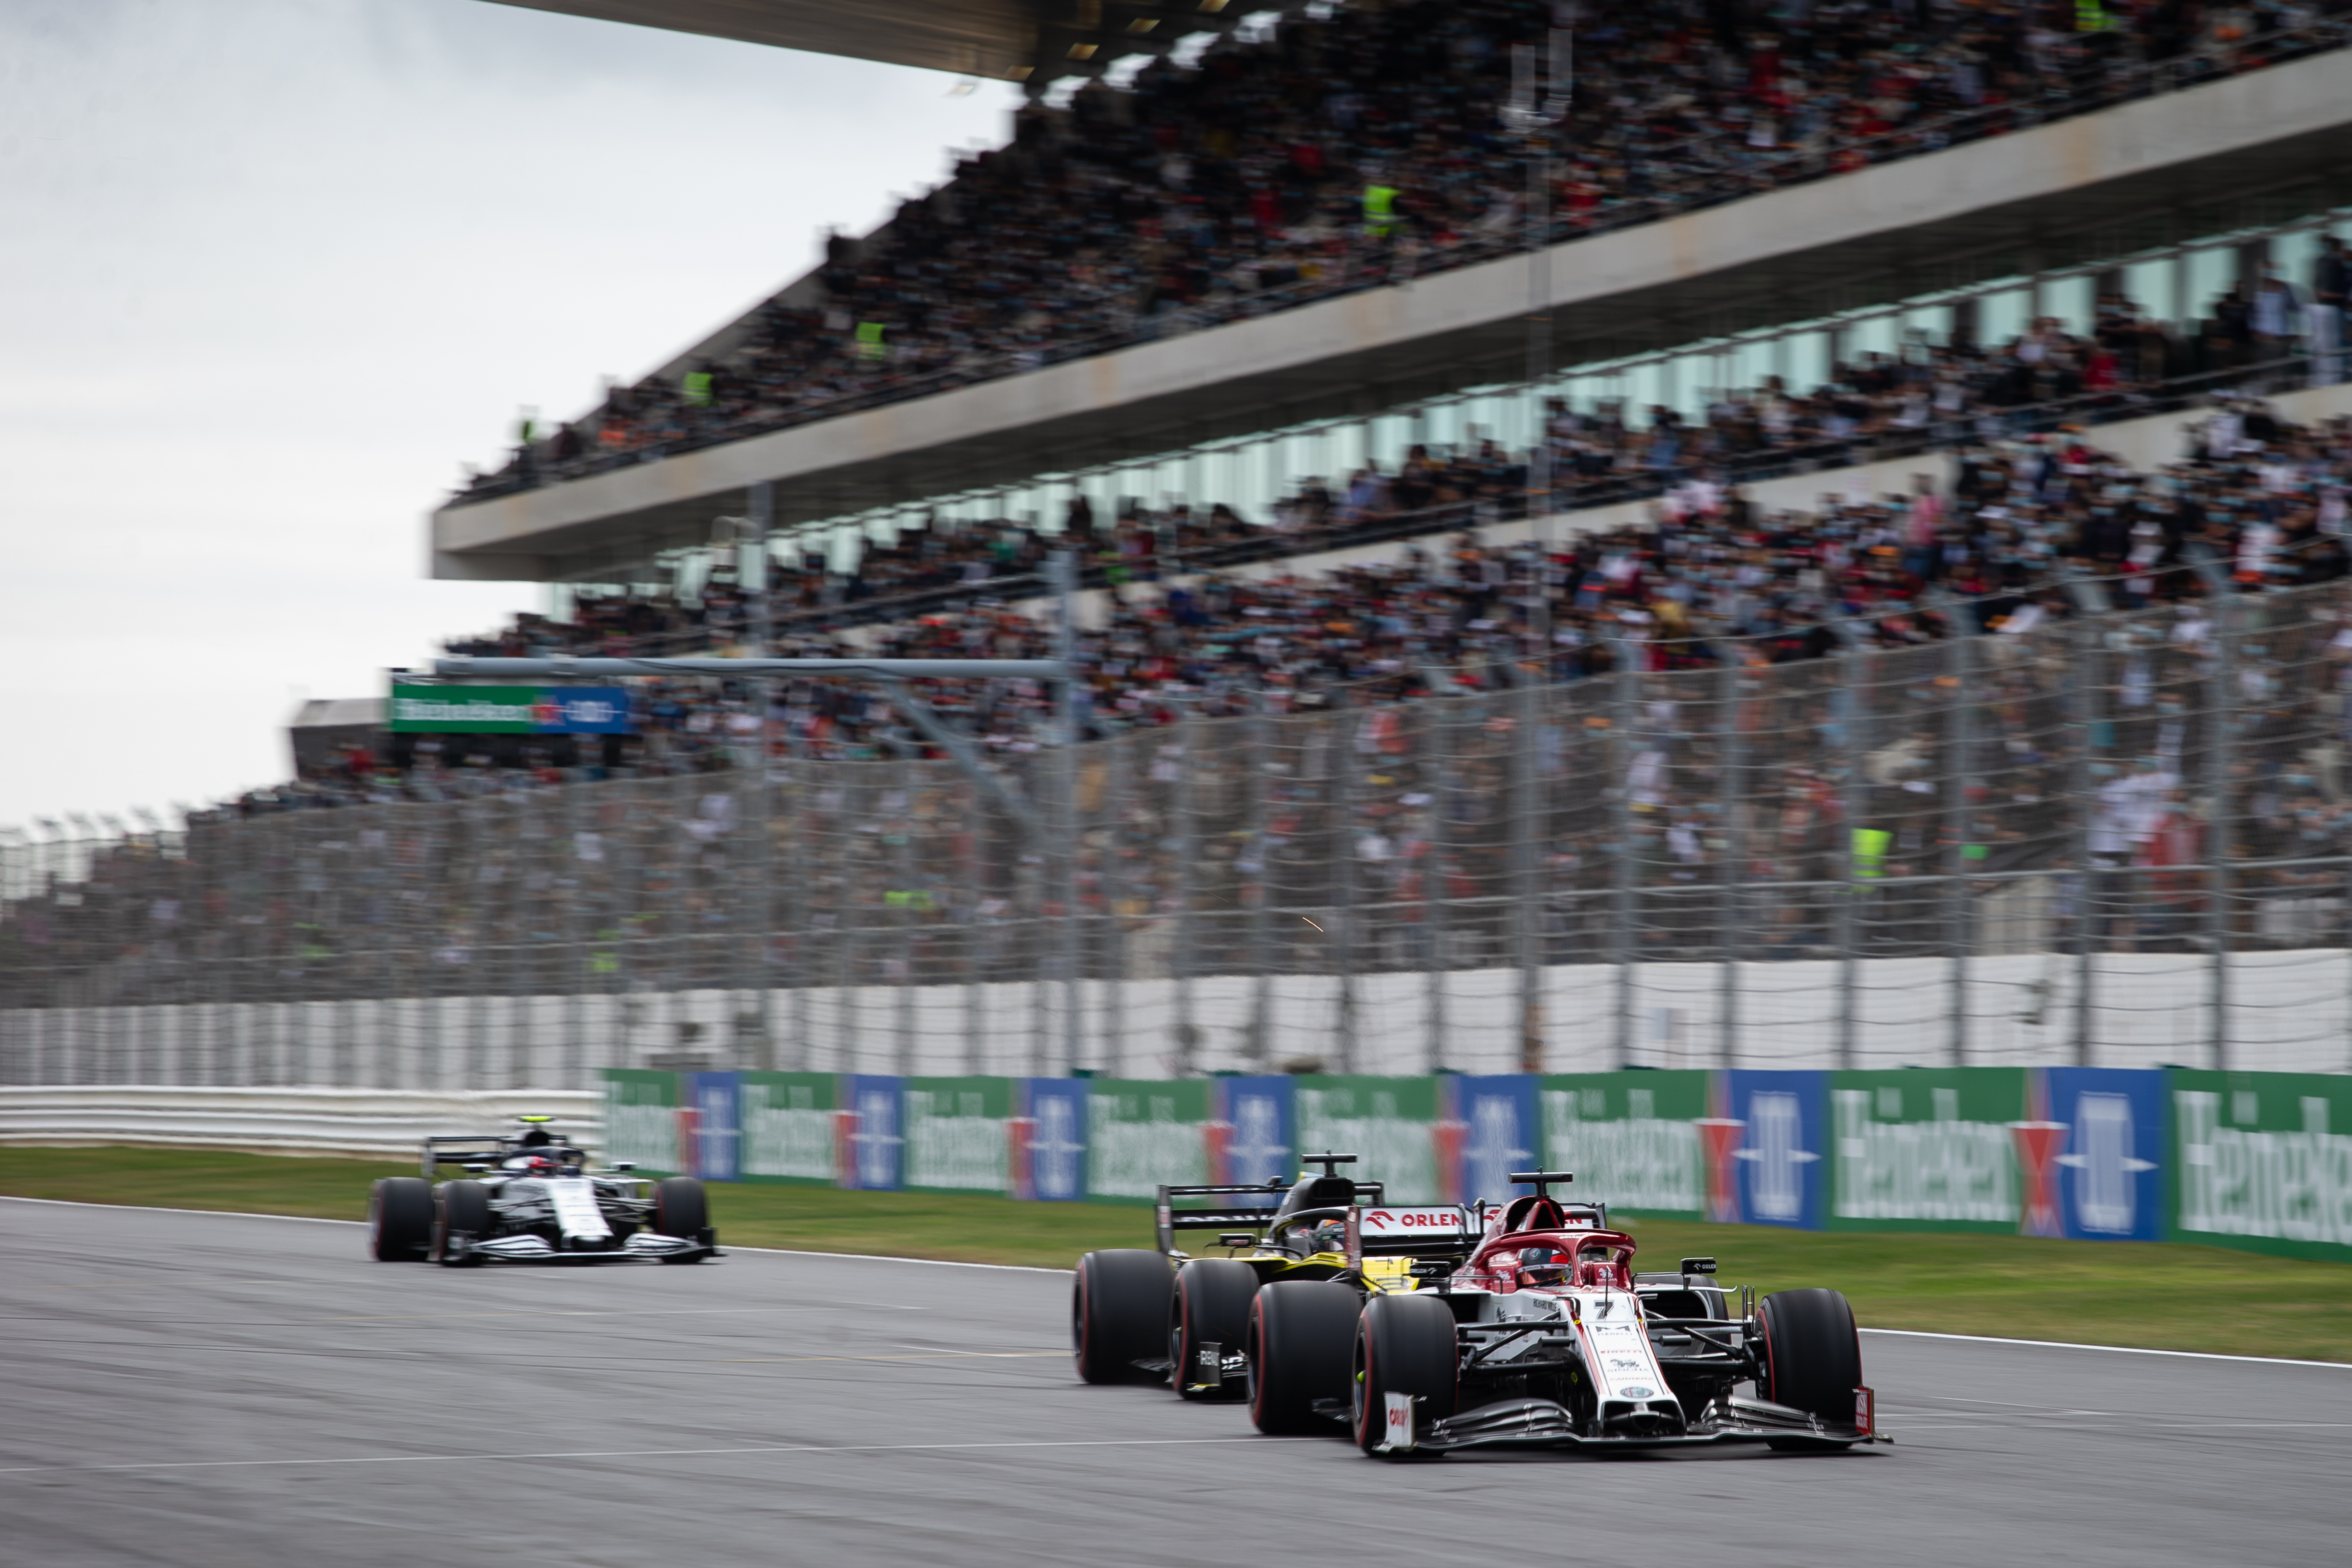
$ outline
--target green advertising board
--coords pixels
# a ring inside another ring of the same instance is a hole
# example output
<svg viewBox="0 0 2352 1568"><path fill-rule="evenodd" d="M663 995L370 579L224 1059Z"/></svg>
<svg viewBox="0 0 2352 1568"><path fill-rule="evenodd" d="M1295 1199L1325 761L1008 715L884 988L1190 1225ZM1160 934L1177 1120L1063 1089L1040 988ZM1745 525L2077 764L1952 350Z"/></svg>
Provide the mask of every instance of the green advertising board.
<svg viewBox="0 0 2352 1568"><path fill-rule="evenodd" d="M830 1073L744 1071L738 1079L740 1132L739 1175L742 1181L788 1184L833 1184L837 1181L839 1166L835 1144L837 1079Z"/></svg>
<svg viewBox="0 0 2352 1568"><path fill-rule="evenodd" d="M2028 1079L2024 1069L1946 1068L1834 1072L1830 1075L1832 1183L1825 1226L1832 1230L1945 1230L2015 1234L2021 1226L2021 1191L2013 1125L2025 1120Z"/></svg>
<svg viewBox="0 0 2352 1568"><path fill-rule="evenodd" d="M539 687L394 685L387 711L387 728L394 732L414 731L449 733L530 733L535 729L534 711L544 697Z"/></svg>
<svg viewBox="0 0 2352 1568"><path fill-rule="evenodd" d="M2352 1259L2352 1077L2331 1075L2220 1073L2175 1069L2170 1075L2174 1239L2303 1258Z"/></svg>
<svg viewBox="0 0 2352 1568"><path fill-rule="evenodd" d="M907 1078L902 1091L903 1186L911 1191L1005 1193L1009 1188L1007 1120L1011 1113L1011 1080L1002 1078Z"/></svg>
<svg viewBox="0 0 2352 1568"><path fill-rule="evenodd" d="M1210 1082L1204 1079L1150 1080L1096 1079L1087 1081L1087 1197L1097 1201L1150 1202L1160 1184L1205 1184L1210 1175L1207 1128L1211 1114Z"/></svg>
<svg viewBox="0 0 2352 1568"><path fill-rule="evenodd" d="M1574 1173L1570 1197L1605 1203L1613 1209L1639 1215L1699 1215L1706 1203L1706 1172L1696 1121L1707 1114L1709 1075L1701 1069L1545 1076L1538 1082L1538 1107L1545 1168Z"/></svg>
<svg viewBox="0 0 2352 1568"><path fill-rule="evenodd" d="M642 1173L657 1176L674 1173L679 1170L678 1111L681 1106L679 1076L673 1072L607 1068L604 1074L604 1125L606 1163L633 1163Z"/></svg>
<svg viewBox="0 0 2352 1568"><path fill-rule="evenodd" d="M1438 1079L1311 1075L1295 1079L1297 1148L1304 1170L1314 1153L1328 1151L1358 1153L1360 1163L1339 1173L1384 1184L1386 1201L1401 1204L1424 1204L1444 1201L1436 1138L1439 1088Z"/></svg>

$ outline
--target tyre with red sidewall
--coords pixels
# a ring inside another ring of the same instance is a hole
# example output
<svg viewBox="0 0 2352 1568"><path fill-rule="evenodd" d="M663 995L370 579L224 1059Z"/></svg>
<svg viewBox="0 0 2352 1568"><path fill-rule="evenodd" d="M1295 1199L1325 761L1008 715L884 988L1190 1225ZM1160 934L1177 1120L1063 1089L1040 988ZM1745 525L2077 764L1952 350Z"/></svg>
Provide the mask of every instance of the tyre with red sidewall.
<svg viewBox="0 0 2352 1568"><path fill-rule="evenodd" d="M1172 1382L1179 1394L1188 1399L1207 1400L1229 1397L1232 1392L1221 1377L1203 1380L1195 1363L1201 1346L1210 1344L1220 1346L1220 1355L1241 1353L1248 1331L1250 1306L1260 1286L1255 1269L1235 1258L1208 1258L1188 1261L1177 1271L1171 1306L1169 1336ZM1199 1382L1212 1383L1212 1386L1193 1387Z"/></svg>
<svg viewBox="0 0 2352 1568"><path fill-rule="evenodd" d="M1265 1283L1253 1298L1246 1346L1250 1410L1254 1424L1264 1434L1283 1435L1328 1430L1328 1424L1314 1409L1318 1402L1329 1399L1345 1410L1350 1393L1352 1348L1363 1300L1353 1288L1337 1281L1290 1281Z"/></svg>
<svg viewBox="0 0 2352 1568"><path fill-rule="evenodd" d="M1850 1304L1841 1293L1828 1289L1811 1288L1773 1293L1758 1304L1763 1331L1765 1374L1759 1390L1765 1399L1814 1415L1830 1426L1850 1427L1854 1420L1855 1391L1863 1382L1858 1334ZM1786 1451L1845 1446L1815 1438L1775 1439L1770 1446Z"/></svg>
<svg viewBox="0 0 2352 1568"><path fill-rule="evenodd" d="M1103 1249L1083 1256L1074 1279L1072 1304L1073 1347L1078 1375L1088 1384L1131 1384L1160 1381L1160 1375L1144 1371L1135 1363L1166 1356L1173 1279L1170 1260L1156 1252L1144 1249Z"/></svg>
<svg viewBox="0 0 2352 1568"><path fill-rule="evenodd" d="M372 1185L368 1215L371 1254L377 1261L422 1262L428 1260L434 1240L435 1202L431 1184L420 1176L380 1179Z"/></svg>
<svg viewBox="0 0 2352 1568"><path fill-rule="evenodd" d="M1443 1299L1436 1296L1414 1293L1371 1297L1360 1315L1352 1353L1351 1413L1354 1440L1368 1454L1379 1451L1386 1437L1387 1394L1396 1394L1420 1400L1416 1415L1423 1425L1452 1416L1457 1399L1459 1360L1454 1316Z"/></svg>
<svg viewBox="0 0 2352 1568"><path fill-rule="evenodd" d="M492 1226L488 1189L482 1183L470 1180L455 1180L443 1184L436 1193L436 1219L433 1245L433 1258L446 1267L479 1267L485 1260L480 1253L453 1248L452 1238L460 1233L472 1239L486 1239Z"/></svg>

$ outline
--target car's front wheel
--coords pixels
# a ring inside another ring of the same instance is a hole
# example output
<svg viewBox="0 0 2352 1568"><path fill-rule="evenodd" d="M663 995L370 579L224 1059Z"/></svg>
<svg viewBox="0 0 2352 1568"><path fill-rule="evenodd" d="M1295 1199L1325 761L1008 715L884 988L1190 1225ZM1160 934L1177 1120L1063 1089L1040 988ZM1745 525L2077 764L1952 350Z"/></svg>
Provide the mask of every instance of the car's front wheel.
<svg viewBox="0 0 2352 1568"><path fill-rule="evenodd" d="M1356 1442L1368 1455L1389 1447L1388 1406L1391 1395L1408 1400L1418 1426L1452 1416L1456 1404L1459 1362L1454 1317L1444 1300L1433 1295L1405 1294L1372 1297L1360 1316L1353 1350L1352 1424Z"/></svg>
<svg viewBox="0 0 2352 1568"><path fill-rule="evenodd" d="M425 1262L428 1258L434 1240L435 1205L431 1184L420 1177L381 1178L372 1185L368 1215L371 1253L377 1261Z"/></svg>
<svg viewBox="0 0 2352 1568"><path fill-rule="evenodd" d="M656 1205L652 1228L657 1234L699 1242L709 1226L707 1196L703 1183L692 1177L676 1176L661 1180L656 1187ZM662 1260L665 1264L696 1264L701 1262L708 1253L698 1252L665 1256Z"/></svg>
<svg viewBox="0 0 2352 1568"><path fill-rule="evenodd" d="M433 1258L446 1267L478 1267L486 1259L465 1243L487 1238L492 1225L488 1187L473 1180L455 1180L443 1184L436 1194L436 1219L433 1239Z"/></svg>
<svg viewBox="0 0 2352 1568"><path fill-rule="evenodd" d="M1172 1275L1168 1258L1145 1249L1103 1249L1086 1254L1080 1260L1073 1286L1072 1310L1073 1345L1078 1375L1089 1384L1145 1382L1147 1375L1136 1363L1164 1354L1165 1329L1169 1318Z"/></svg>
<svg viewBox="0 0 2352 1568"><path fill-rule="evenodd" d="M1840 1293L1827 1289L1812 1288L1776 1292L1758 1305L1764 1338L1764 1373L1759 1392L1769 1401L1811 1414L1831 1426L1851 1426L1854 1422L1856 1392L1863 1382L1858 1334L1849 1301ZM1771 1440L1772 1448L1799 1451L1846 1445L1809 1438L1789 1438Z"/></svg>

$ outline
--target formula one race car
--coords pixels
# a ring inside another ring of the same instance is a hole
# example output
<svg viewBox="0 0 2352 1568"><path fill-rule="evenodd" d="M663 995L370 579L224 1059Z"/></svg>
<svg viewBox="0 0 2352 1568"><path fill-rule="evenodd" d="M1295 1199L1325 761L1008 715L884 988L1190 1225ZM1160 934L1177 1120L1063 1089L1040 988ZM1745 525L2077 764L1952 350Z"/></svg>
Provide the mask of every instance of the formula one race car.
<svg viewBox="0 0 2352 1568"><path fill-rule="evenodd" d="M719 1255L701 1182L677 1176L652 1183L630 1174L633 1165L618 1163L610 1173L588 1170L585 1152L556 1141L544 1116L524 1116L519 1136L429 1136L424 1142L421 1177L382 1178L373 1185L369 1212L372 1255L379 1261L436 1261L446 1267L474 1267L493 1260L590 1262L645 1260L690 1265ZM439 1166L461 1164L467 1176L433 1185Z"/></svg>
<svg viewBox="0 0 2352 1568"><path fill-rule="evenodd" d="M1105 1249L1082 1258L1074 1288L1073 1329L1078 1372L1088 1383L1168 1382L1186 1399L1239 1398L1247 1391L1244 1343L1251 1306L1262 1284L1272 1281L1329 1281L1357 1273L1345 1252L1346 1222L1360 1202L1378 1204L1384 1190L1380 1183L1359 1184L1336 1174L1336 1166L1357 1162L1352 1152L1303 1157L1323 1172L1299 1177L1276 1206L1178 1209L1172 1200L1194 1197L1265 1197L1285 1188L1279 1180L1259 1186L1160 1186L1156 1208L1157 1250ZM1174 1246L1176 1231L1217 1229L1225 1258L1192 1258Z"/></svg>

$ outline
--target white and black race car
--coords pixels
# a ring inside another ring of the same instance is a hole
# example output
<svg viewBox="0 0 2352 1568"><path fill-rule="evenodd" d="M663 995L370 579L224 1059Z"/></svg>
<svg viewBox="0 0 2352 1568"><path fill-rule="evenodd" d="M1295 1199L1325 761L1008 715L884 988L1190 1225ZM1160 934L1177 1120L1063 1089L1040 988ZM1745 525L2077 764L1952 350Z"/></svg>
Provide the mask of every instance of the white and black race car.
<svg viewBox="0 0 2352 1568"><path fill-rule="evenodd" d="M436 1261L446 1267L476 1267L490 1261L597 1262L633 1260L689 1265L719 1255L701 1182L682 1175L654 1182L633 1175L630 1163L617 1163L610 1172L590 1170L585 1152L560 1142L547 1126L551 1117L525 1116L525 1130L514 1136L431 1136L424 1142L421 1176L387 1178L374 1182L369 1205L370 1250L378 1261ZM439 1166L462 1165L467 1176L434 1184Z"/></svg>

